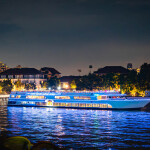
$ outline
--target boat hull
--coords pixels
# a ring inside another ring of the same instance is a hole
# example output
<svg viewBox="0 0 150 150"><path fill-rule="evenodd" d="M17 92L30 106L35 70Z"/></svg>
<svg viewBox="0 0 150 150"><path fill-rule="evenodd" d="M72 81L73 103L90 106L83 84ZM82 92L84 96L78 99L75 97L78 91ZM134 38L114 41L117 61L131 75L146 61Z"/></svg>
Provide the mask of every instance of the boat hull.
<svg viewBox="0 0 150 150"><path fill-rule="evenodd" d="M144 107L140 107L138 108L139 107L133 108L100 108L86 107L68 107L54 106L39 106L25 105L7 105L10 107L38 107L45 108L43 107L48 108L55 108L70 109L77 109L92 110L128 110L129 111L140 110Z"/></svg>
<svg viewBox="0 0 150 150"><path fill-rule="evenodd" d="M41 107L58 108L81 109L89 109L106 110L139 110L148 104L150 101L149 99L139 100L129 100L131 99L125 100L110 100L92 101L70 101L56 100L52 102L54 103L48 104L47 100L42 100L36 101L38 100L21 99L18 101L15 99L10 99L12 100L8 102L8 106L12 106L29 107ZM23 103L25 102L26 104Z"/></svg>

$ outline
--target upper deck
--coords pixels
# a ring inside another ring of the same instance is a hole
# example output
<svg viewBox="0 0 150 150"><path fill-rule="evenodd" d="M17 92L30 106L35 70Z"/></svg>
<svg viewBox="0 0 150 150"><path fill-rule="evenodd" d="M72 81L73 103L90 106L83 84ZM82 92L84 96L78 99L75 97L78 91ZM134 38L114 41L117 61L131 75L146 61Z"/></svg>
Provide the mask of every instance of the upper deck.
<svg viewBox="0 0 150 150"><path fill-rule="evenodd" d="M103 100L118 98L125 98L126 95L125 94L121 94L117 92L102 92L104 91L98 92L62 92L46 91L47 92L38 91L30 92L32 91L28 91L24 92L12 92L10 95L10 99L34 99L36 100L41 99L39 100L44 99L42 100L46 99L65 100Z"/></svg>

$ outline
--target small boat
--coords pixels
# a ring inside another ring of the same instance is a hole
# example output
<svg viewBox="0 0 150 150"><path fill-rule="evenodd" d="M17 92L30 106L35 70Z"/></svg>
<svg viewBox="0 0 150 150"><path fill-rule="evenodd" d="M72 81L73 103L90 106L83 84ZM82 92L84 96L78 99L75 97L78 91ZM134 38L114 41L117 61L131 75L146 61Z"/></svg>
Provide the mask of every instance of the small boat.
<svg viewBox="0 0 150 150"><path fill-rule="evenodd" d="M127 97L126 94L121 94L117 92L43 92L38 91L34 92L12 92L10 95L8 102L8 106L18 106L27 107L25 106L34 107L41 107L60 108L66 108L85 109L97 109L116 110L135 110L140 109L147 105L150 101L150 98L146 97Z"/></svg>

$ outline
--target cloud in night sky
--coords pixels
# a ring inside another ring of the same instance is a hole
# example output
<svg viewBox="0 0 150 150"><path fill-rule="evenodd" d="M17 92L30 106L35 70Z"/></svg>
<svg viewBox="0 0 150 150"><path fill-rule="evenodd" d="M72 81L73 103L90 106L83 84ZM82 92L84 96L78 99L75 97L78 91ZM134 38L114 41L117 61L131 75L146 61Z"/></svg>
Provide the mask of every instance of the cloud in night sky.
<svg viewBox="0 0 150 150"><path fill-rule="evenodd" d="M121 65L126 67L127 62L131 62L135 68L140 66L142 63L146 62L150 63L150 29L149 31L150 23L149 19L150 13L150 0L69 0L0 0L0 60L7 64L8 66L13 67L19 64L26 67L34 67L38 68L46 66L53 67L59 70L64 75L78 74L77 69L82 69L82 74L85 74L89 72L88 65L93 65L94 69L108 65Z"/></svg>

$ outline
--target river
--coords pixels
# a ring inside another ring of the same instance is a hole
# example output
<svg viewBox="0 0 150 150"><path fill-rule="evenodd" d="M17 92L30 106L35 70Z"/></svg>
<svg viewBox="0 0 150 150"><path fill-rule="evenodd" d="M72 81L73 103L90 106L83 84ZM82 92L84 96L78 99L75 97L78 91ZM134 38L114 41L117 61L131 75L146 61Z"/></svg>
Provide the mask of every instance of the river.
<svg viewBox="0 0 150 150"><path fill-rule="evenodd" d="M50 108L14 107L0 106L0 129L1 131L5 130L9 131L9 136L24 136L28 138L32 143L39 141L51 141L57 145L61 147L63 146L67 149L107 149L111 150L116 149L131 149L129 148L138 149L146 149L150 148L150 112L136 111L120 111L88 110L70 109Z"/></svg>

